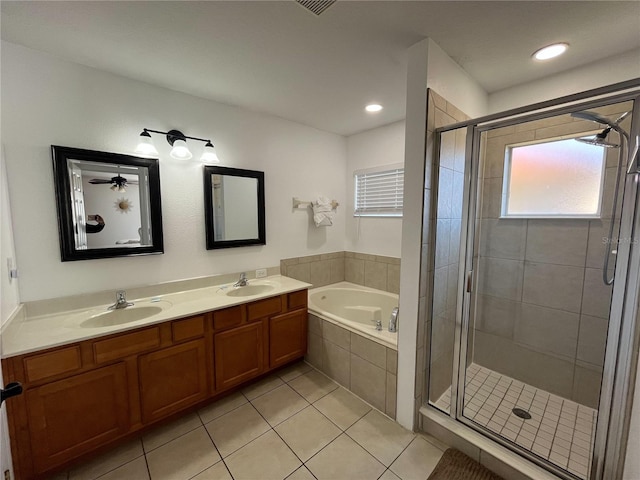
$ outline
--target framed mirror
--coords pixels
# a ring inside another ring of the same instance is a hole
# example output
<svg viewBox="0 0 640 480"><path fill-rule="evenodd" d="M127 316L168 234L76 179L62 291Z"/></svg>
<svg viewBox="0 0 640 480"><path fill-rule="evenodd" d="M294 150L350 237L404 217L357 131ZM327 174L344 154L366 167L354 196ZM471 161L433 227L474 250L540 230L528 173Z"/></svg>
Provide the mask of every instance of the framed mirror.
<svg viewBox="0 0 640 480"><path fill-rule="evenodd" d="M163 245L159 166L159 160L126 155L58 146L53 145L52 151L61 254L62 261L69 261L163 253Z"/></svg>
<svg viewBox="0 0 640 480"><path fill-rule="evenodd" d="M204 189L206 232L206 240L207 250L215 249L266 244L265 227L265 207L264 172L213 166L204 166Z"/></svg>

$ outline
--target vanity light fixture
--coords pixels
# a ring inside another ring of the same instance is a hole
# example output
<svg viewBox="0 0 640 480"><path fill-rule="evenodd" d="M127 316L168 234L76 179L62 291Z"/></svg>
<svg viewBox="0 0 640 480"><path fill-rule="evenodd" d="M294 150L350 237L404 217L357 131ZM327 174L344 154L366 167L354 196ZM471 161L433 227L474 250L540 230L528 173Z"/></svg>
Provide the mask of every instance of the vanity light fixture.
<svg viewBox="0 0 640 480"><path fill-rule="evenodd" d="M167 142L173 147L170 153L170 157L180 160L189 160L193 156L188 147L186 141L187 139L200 141L205 143L204 151L200 160L207 162L218 163L219 159L216 153L215 148L210 139L187 136L180 131L176 130L171 130L166 132L144 128L140 136L140 140L135 152L146 155L157 155L158 152L151 140L151 133L166 135Z"/></svg>
<svg viewBox="0 0 640 480"><path fill-rule="evenodd" d="M546 60L557 57L562 54L567 50L569 45L566 43L557 43L542 48L533 53L533 57L537 60Z"/></svg>

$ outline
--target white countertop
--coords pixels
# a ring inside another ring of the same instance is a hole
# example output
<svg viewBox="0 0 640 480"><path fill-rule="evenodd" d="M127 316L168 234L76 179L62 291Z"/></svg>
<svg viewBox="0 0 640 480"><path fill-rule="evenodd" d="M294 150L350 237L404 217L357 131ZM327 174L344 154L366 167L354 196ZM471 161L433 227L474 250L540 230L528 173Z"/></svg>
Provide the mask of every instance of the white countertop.
<svg viewBox="0 0 640 480"><path fill-rule="evenodd" d="M10 320L2 333L2 357L5 358L139 328L164 322L275 296L311 287L310 284L282 276L276 275L257 280L250 280L249 285L269 285L274 288L265 293L239 297L229 296L225 294L234 289L231 284L219 285L150 297L126 299L134 303L134 307L127 307L133 311L146 308L153 314L142 319L114 325L102 326L93 326L96 322L96 318L114 314L107 309L112 303L34 316L29 316L24 308Z"/></svg>

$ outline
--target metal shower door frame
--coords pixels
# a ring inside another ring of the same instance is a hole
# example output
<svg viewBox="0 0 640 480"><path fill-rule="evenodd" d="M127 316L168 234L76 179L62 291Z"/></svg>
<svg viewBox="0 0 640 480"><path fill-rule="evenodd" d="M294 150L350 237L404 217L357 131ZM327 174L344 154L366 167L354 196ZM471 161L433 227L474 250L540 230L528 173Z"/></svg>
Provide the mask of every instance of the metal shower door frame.
<svg viewBox="0 0 640 480"><path fill-rule="evenodd" d="M640 174L625 176L619 238L635 239L636 245L631 241L619 244L615 270L616 280L613 288L597 424L590 480L621 479L623 462L622 454L625 450L635 371L639 326L636 321L640 296L640 247L637 243L640 230L639 186ZM476 218L480 167L479 163L482 132L497 128L569 113L581 109L591 108L630 100L634 101L631 138L626 154L634 150L633 142L637 142L640 134L640 94L637 83L630 85L633 91L616 95L620 85L594 90L592 98L579 94L561 98L556 103L548 102L508 112L502 117L498 114L437 129L437 145L442 133L460 128L467 128L462 230L467 242L461 242L461 265L458 278L458 292L454 338L454 357L452 385L450 415L456 420L486 436L564 479L576 479L577 477L477 424L463 416L464 396L469 329L477 281L474 257L475 242L480 220ZM611 412L625 413L617 416Z"/></svg>

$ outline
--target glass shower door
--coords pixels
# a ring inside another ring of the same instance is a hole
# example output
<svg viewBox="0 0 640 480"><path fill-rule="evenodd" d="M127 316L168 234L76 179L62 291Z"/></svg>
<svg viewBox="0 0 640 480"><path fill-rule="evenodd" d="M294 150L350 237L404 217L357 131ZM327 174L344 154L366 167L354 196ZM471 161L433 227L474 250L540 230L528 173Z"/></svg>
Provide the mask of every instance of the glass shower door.
<svg viewBox="0 0 640 480"><path fill-rule="evenodd" d="M625 135L630 131L632 100L577 112L566 113L524 122L502 122L499 127L480 127L477 191L473 236L473 253L468 255L473 271L473 286L469 298L469 323L461 362L459 387L461 416L531 456L582 479L589 478L598 413L615 269L621 217L627 148Z"/></svg>

